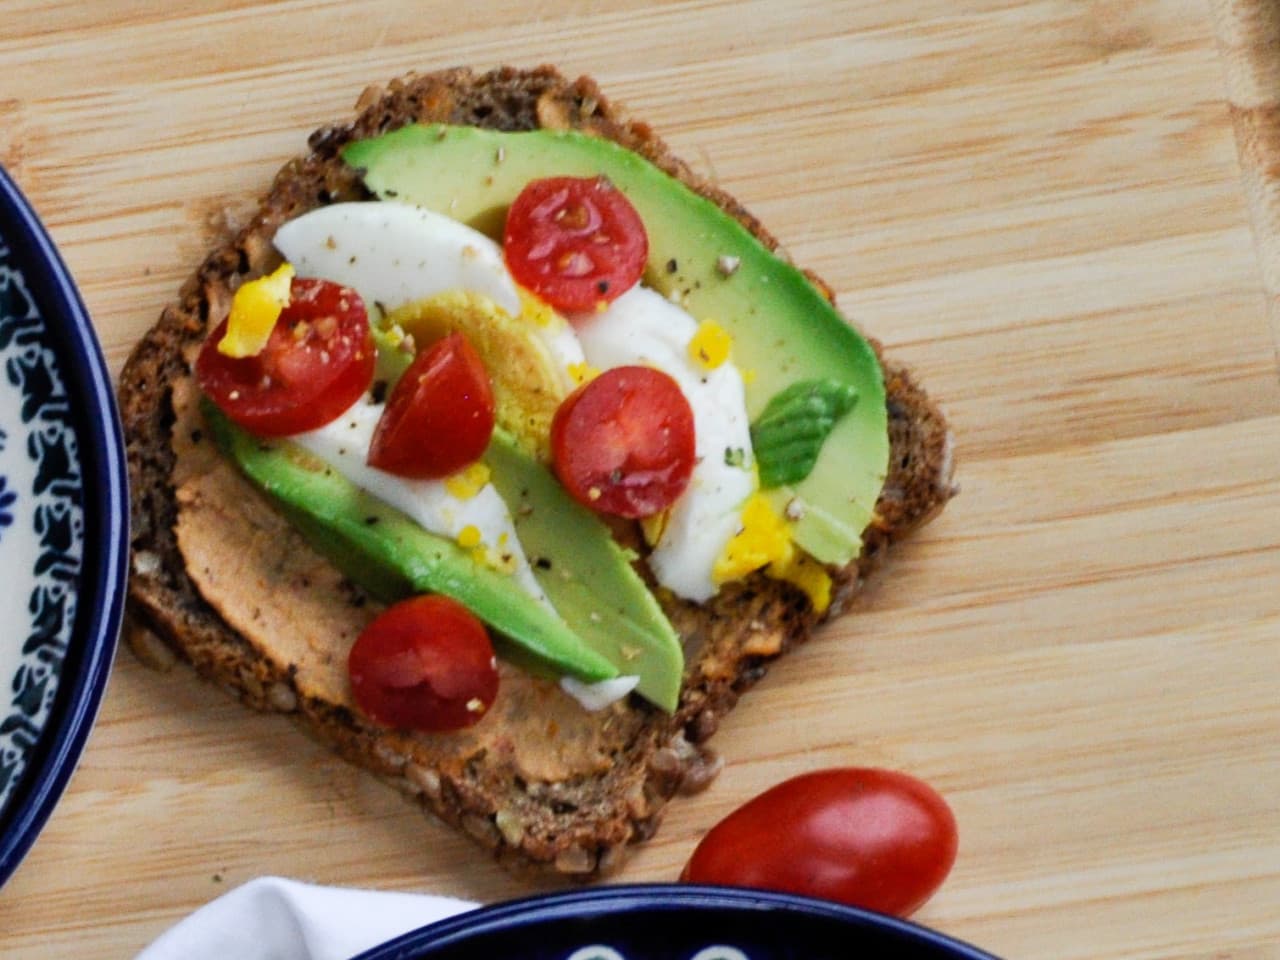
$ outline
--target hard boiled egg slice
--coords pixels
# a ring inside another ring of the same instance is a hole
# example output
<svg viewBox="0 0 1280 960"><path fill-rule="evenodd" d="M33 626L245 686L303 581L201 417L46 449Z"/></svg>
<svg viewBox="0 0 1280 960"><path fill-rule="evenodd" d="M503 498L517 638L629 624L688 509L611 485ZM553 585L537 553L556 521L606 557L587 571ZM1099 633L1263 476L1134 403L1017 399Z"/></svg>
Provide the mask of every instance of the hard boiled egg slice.
<svg viewBox="0 0 1280 960"><path fill-rule="evenodd" d="M741 527L741 508L755 488L752 450L743 381L739 370L727 359L710 369L691 355L690 346L700 326L689 314L654 290L637 286L620 296L605 311L575 318L577 333L588 363L600 369L624 365L650 365L670 375L679 385L691 405L694 420L696 461L688 488L675 503L648 562L658 582L684 598L700 602L709 599L718 589L712 573L717 559Z"/></svg>
<svg viewBox="0 0 1280 960"><path fill-rule="evenodd" d="M533 574L515 530L510 513L495 488L482 477L476 483L463 476L441 480L414 480L400 477L367 465L366 458L374 430L386 406L361 399L341 416L319 429L289 438L333 468L352 483L405 514L429 532L452 540L472 551L477 560L509 572L522 589L550 609L554 609Z"/></svg>
<svg viewBox="0 0 1280 960"><path fill-rule="evenodd" d="M527 320L563 371L583 361L582 351L567 322L531 295L521 293L507 270L499 244L473 228L432 210L394 201L336 203L318 208L283 224L273 237L276 247L294 267L299 276L322 278L354 288L370 308L377 306L386 311L447 292L462 291L483 296L511 316ZM563 373L566 387L573 386L567 373Z"/></svg>
<svg viewBox="0 0 1280 960"><path fill-rule="evenodd" d="M290 220L278 229L273 242L301 277L319 277L354 288L370 307L378 303L388 309L450 290L468 290L485 295L514 317L521 313L521 302L515 283L508 274L498 245L471 227L427 209L391 200L329 204Z"/></svg>

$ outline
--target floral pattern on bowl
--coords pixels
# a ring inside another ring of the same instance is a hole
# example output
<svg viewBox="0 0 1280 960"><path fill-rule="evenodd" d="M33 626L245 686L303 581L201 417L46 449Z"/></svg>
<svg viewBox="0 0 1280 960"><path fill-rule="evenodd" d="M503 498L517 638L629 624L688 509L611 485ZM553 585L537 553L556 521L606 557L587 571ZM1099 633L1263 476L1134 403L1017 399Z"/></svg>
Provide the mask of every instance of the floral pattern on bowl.
<svg viewBox="0 0 1280 960"><path fill-rule="evenodd" d="M39 219L6 172L0 168L0 886L5 882L30 848L65 789L88 738L108 678L122 620L127 569L129 505L122 433L111 380L93 327L67 270Z"/></svg>
<svg viewBox="0 0 1280 960"><path fill-rule="evenodd" d="M0 582L7 597L0 607L0 796L0 811L13 793L51 711L74 621L83 547L82 478L76 439L69 422L69 403L56 355L45 339L43 319L20 271L11 265L9 246L0 238Z"/></svg>

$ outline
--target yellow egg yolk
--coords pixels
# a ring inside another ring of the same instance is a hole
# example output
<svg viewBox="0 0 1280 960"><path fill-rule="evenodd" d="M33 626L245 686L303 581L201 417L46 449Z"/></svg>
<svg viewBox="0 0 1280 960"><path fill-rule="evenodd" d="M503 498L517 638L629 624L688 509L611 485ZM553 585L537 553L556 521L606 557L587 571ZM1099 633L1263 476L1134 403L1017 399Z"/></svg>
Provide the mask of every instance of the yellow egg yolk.
<svg viewBox="0 0 1280 960"><path fill-rule="evenodd" d="M689 356L704 370L714 370L728 360L732 343L731 335L713 320L705 320L700 325L688 345Z"/></svg>
<svg viewBox="0 0 1280 960"><path fill-rule="evenodd" d="M488 466L482 462L477 461L460 471L446 478L444 482L447 492L460 500L469 499L477 495L490 480L490 471Z"/></svg>
<svg viewBox="0 0 1280 960"><path fill-rule="evenodd" d="M756 493L745 504L742 511L742 528L729 542L713 568L713 578L717 584L743 577L763 567L767 576L794 584L807 595L818 613L825 612L830 602L831 580L825 569L794 546L788 522L777 513L764 495Z"/></svg>
<svg viewBox="0 0 1280 960"><path fill-rule="evenodd" d="M283 310L289 301L294 268L286 262L270 275L246 283L238 288L233 298L225 335L216 347L221 354L234 358L256 356L264 349Z"/></svg>

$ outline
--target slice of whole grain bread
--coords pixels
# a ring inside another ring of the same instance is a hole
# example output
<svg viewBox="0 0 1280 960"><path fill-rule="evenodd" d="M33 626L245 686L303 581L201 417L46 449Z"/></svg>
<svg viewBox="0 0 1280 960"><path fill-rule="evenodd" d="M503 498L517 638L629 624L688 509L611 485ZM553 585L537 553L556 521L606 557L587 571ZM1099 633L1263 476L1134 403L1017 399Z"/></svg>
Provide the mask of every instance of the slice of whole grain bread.
<svg viewBox="0 0 1280 960"><path fill-rule="evenodd" d="M154 660L156 639L254 708L287 713L344 757L375 772L472 837L507 865L591 878L617 869L628 847L651 836L670 797L706 786L719 767L705 743L742 693L763 676L769 662L806 638L819 619L801 592L759 575L730 586L705 606L662 599L686 646L686 671L678 711L670 716L634 698L594 715L583 712L551 685L504 666L502 691L491 713L469 732L427 736L382 729L352 709L343 666L350 643L377 606L313 552L213 448L202 431L189 364L209 328L226 316L235 287L278 264L271 237L281 223L323 203L368 197L355 174L338 157L342 145L410 123L440 121L508 129L576 127L614 140L641 154L720 205L772 248L777 244L758 222L725 192L695 175L642 123L630 121L587 78L571 82L549 67L478 74L461 69L408 77L363 92L354 122L319 129L309 140L310 152L281 169L253 220L215 248L134 351L121 375L119 388L132 490L133 571L129 598L140 655ZM950 435L941 413L903 369L885 363L891 443L889 475L860 559L835 575L835 598L828 616L840 611L892 542L928 519L953 495Z"/></svg>

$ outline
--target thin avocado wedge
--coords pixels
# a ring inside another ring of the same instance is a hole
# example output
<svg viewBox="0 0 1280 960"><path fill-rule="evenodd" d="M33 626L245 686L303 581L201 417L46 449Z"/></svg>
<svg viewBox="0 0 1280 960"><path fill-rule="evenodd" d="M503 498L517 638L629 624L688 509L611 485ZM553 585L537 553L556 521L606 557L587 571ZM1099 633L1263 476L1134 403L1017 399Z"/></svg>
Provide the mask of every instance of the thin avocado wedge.
<svg viewBox="0 0 1280 960"><path fill-rule="evenodd" d="M631 565L628 553L619 546L601 520L570 497L549 470L520 449L513 439L497 430L484 456L493 483L514 517L517 533L538 581L557 610L592 648L613 663L622 675L639 675L638 693L671 712L677 705L684 663L681 641L653 595Z"/></svg>
<svg viewBox="0 0 1280 960"><path fill-rule="evenodd" d="M697 320L714 319L733 334L733 360L748 374L747 401L749 416L756 417L774 395L798 380L828 379L846 382L857 391L857 405L834 426L808 476L794 485L770 491L770 499L796 520L793 537L809 554L826 563L845 564L861 552L861 533L870 521L886 475L889 446L883 376L873 350L802 273L770 252L737 220L637 154L603 138L567 131L504 132L437 124L408 126L376 138L354 142L344 147L343 160L362 171L365 184L379 197L411 202L452 216L494 236L500 234L507 207L529 180L550 176L605 176L632 201L646 224L651 252L644 282L679 301Z"/></svg>
<svg viewBox="0 0 1280 960"><path fill-rule="evenodd" d="M515 586L509 577L478 565L458 545L429 533L404 515L362 491L333 470L287 442L263 442L235 426L210 403L204 403L204 415L217 444L254 484L278 502L317 548L374 595L389 601L418 592L438 592L459 601L535 661L557 676L567 674L590 684L616 677L619 671L611 662L592 649L556 615Z"/></svg>

